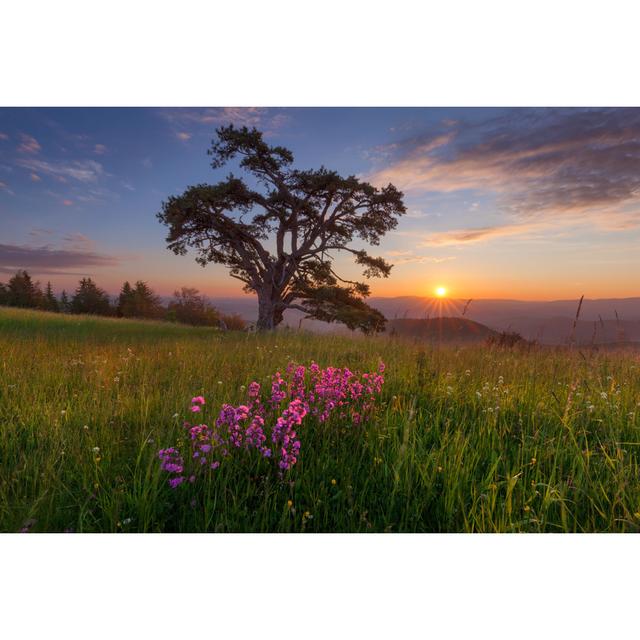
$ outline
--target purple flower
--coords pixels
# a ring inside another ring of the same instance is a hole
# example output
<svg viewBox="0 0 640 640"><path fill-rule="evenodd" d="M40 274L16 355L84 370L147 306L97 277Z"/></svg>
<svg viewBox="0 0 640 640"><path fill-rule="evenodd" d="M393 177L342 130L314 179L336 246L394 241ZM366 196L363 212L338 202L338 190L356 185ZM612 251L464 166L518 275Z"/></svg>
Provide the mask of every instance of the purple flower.
<svg viewBox="0 0 640 640"><path fill-rule="evenodd" d="M329 367L322 369L314 361L307 367L290 362L283 377L279 371L272 376L270 396L262 403L260 383L254 381L248 385L247 404L237 405L223 404L213 426L184 424L189 436L190 454L186 462L178 450L172 447L158 452L162 470L170 474L169 484L174 489L187 480L194 483L206 468L214 470L221 465L219 458L248 455L254 450L264 459L274 459L274 464L281 474L291 469L298 461L301 449L300 431L308 415L325 424L333 417L342 424L360 425L371 414L377 396L382 390L385 366L381 361L375 373L356 374L348 368ZM194 396L191 411L197 414L205 403L204 396Z"/></svg>

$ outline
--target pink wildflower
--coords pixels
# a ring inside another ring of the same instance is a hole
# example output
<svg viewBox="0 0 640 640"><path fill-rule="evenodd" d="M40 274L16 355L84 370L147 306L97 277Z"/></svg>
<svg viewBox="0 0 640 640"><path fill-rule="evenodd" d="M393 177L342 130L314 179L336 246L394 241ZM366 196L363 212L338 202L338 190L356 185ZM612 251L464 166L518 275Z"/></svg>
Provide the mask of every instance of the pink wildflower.
<svg viewBox="0 0 640 640"><path fill-rule="evenodd" d="M281 474L289 470L297 463L301 449L299 430L307 416L311 416L321 423L326 423L333 415L342 422L358 426L369 416L384 382L385 365L381 361L375 373L356 374L348 368L329 367L322 369L313 361L309 367L288 363L285 378L278 371L272 376L270 397L261 402L261 385L254 381L248 385L246 405L223 404L214 426L184 424L189 434L191 453L186 462L176 448L159 450L162 470L172 475L169 484L174 489L187 480L192 484L206 469L215 470L220 466L222 459L238 455L240 451L256 451L265 459L273 458ZM203 396L192 397L191 412L200 412L205 400Z"/></svg>

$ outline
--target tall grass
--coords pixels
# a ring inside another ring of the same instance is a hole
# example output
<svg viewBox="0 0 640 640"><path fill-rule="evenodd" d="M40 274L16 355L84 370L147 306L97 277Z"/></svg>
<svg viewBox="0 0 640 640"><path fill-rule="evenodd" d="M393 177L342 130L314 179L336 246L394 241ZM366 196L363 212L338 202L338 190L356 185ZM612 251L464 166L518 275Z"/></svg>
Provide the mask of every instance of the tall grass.
<svg viewBox="0 0 640 640"><path fill-rule="evenodd" d="M631 351L598 352L567 349L500 350L483 347L433 347L386 338L352 338L291 332L263 335L228 333L159 323L62 316L0 308L0 531L91 531L342 532L477 531L490 532L637 531L640 526L639 452L640 448L640 359ZM301 429L301 460L282 481L261 462L249 458L224 465L206 482L171 490L157 460L157 449L177 443L192 395L205 395L211 421L221 402L239 403L244 397L243 387L254 379L263 382L291 360L362 369L373 369L381 358L387 365L382 401L371 421L358 427L336 421L321 425L308 422Z"/></svg>

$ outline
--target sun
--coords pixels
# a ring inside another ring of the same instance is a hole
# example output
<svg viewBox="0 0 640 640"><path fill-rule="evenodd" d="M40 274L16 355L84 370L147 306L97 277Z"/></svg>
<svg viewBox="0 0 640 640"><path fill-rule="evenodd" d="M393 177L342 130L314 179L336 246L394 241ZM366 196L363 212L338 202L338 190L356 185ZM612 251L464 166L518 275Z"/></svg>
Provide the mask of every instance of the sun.
<svg viewBox="0 0 640 640"><path fill-rule="evenodd" d="M442 298L446 296L447 290L444 286L438 286L435 290L435 295L440 298Z"/></svg>

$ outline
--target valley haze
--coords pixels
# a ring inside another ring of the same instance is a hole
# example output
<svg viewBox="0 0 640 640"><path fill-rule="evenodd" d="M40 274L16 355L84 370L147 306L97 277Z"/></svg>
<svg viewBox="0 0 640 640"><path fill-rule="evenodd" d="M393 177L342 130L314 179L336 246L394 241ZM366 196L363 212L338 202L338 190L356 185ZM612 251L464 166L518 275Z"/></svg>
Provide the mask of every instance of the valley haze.
<svg viewBox="0 0 640 640"><path fill-rule="evenodd" d="M572 300L540 301L528 301L497 299L480 299L471 301L464 317L482 324L496 331L516 331L528 340L534 340L542 344L565 344L570 335L580 297ZM595 323L595 343L640 342L640 297L614 299L584 299L576 327L575 337L577 343L592 343ZM383 313L388 321L396 318L415 319L461 317L468 300L459 299L442 300L431 297L404 296L400 297L369 297L369 304ZM211 298L211 302L224 313L237 313L249 323L256 321L257 303L253 297L247 296L243 298ZM345 333L346 329L337 325L306 319L302 320L304 314L294 310L285 312L284 325L294 329L299 327L319 333L332 332Z"/></svg>

